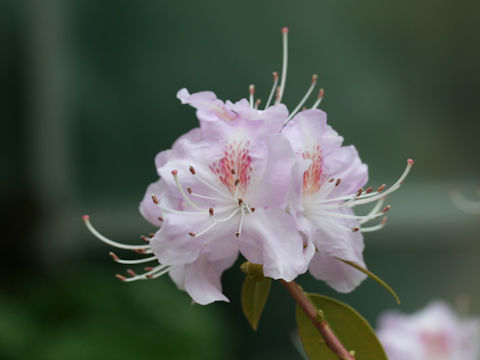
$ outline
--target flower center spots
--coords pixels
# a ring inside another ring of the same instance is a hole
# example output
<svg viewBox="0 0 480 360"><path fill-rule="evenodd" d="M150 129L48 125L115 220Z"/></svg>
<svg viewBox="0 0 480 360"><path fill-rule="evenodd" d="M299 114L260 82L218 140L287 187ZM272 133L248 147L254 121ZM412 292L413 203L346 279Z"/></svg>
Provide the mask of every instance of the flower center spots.
<svg viewBox="0 0 480 360"><path fill-rule="evenodd" d="M302 158L308 160L312 161L308 169L304 172L303 177L303 195L312 195L316 193L320 188L322 184L324 179L322 165L322 158L319 144L312 148L314 149L303 151L301 154Z"/></svg>
<svg viewBox="0 0 480 360"><path fill-rule="evenodd" d="M251 166L251 158L249 155L249 141L234 141L225 148L224 155L220 160L214 162L210 167L213 172L218 175L219 179L228 189L231 194L239 193L240 194L244 194L251 178L252 167Z"/></svg>

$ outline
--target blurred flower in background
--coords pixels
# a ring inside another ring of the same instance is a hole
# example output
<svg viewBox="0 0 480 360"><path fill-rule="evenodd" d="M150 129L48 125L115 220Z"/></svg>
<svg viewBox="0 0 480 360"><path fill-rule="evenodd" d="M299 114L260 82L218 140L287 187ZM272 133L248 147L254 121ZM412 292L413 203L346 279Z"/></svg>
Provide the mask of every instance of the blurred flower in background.
<svg viewBox="0 0 480 360"><path fill-rule="evenodd" d="M480 320L476 318L463 318L456 314L452 308L446 303L441 301L434 301L421 310L410 315L405 315L395 311L386 312L379 319L377 334L387 353L389 360L478 360L480 347Z"/></svg>

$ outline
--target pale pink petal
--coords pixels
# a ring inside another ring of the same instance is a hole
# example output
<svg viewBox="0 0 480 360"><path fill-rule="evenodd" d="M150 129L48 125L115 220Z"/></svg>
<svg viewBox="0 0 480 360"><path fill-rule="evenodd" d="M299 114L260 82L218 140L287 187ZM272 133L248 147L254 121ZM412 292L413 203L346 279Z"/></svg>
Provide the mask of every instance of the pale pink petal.
<svg viewBox="0 0 480 360"><path fill-rule="evenodd" d="M168 190L166 183L161 179L156 182L149 185L144 196L144 199L140 202L139 210L143 217L153 224L159 227L162 225L163 219L163 213L161 209L156 205L154 203L152 199L152 194L156 194L158 198L165 197Z"/></svg>
<svg viewBox="0 0 480 360"><path fill-rule="evenodd" d="M336 178L340 178L341 182L330 195L330 197L334 197L354 193L365 185L368 180L368 168L366 164L362 163L356 149L353 145L342 147L336 151L330 153L324 158L323 163L324 170L328 175L328 177Z"/></svg>
<svg viewBox="0 0 480 360"><path fill-rule="evenodd" d="M277 208L265 209L259 208L252 214L245 216L242 233L238 241L241 253L251 262L257 264L263 264L264 275L276 279L283 279L287 281L291 281L298 275L306 270L305 256L303 252L303 240L296 229L296 225L292 217L282 210Z"/></svg>
<svg viewBox="0 0 480 360"><path fill-rule="evenodd" d="M199 120L209 122L209 121L226 120L228 121L236 118L236 114L225 107L223 101L219 100L214 93L209 91L199 92L190 95L187 89L182 89L177 93L177 97L181 100L182 104L188 104L197 109L197 116Z"/></svg>
<svg viewBox="0 0 480 360"><path fill-rule="evenodd" d="M363 236L359 231L355 232L348 230L358 226L357 222L353 220L346 221L346 220L333 217L323 216L316 219L317 225L316 231L312 240L317 250L309 266L310 273L316 278L324 281L337 291L342 292L349 292L356 288L366 277L362 272L340 261L336 258L352 261L366 268L362 254L364 246ZM343 208L339 213L347 215L353 214L352 210ZM346 230L341 229L329 222L334 222L346 228Z"/></svg>

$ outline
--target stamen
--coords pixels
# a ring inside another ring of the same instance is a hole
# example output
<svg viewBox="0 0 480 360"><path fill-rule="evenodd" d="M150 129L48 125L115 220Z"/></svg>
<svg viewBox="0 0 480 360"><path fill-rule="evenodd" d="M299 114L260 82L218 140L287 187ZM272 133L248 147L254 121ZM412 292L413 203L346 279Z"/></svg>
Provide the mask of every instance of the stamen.
<svg viewBox="0 0 480 360"><path fill-rule="evenodd" d="M210 230L215 226L217 225L217 222L214 222L211 224L206 228L200 232L196 234L192 233L188 233L193 237L198 237L206 233Z"/></svg>
<svg viewBox="0 0 480 360"><path fill-rule="evenodd" d="M388 218L386 217L384 217L381 222L381 223L375 226L367 227L363 227L359 230L362 232L371 232L376 231L381 229L386 225Z"/></svg>
<svg viewBox="0 0 480 360"><path fill-rule="evenodd" d="M213 208L209 208L209 212L210 216L213 216L214 214L214 209Z"/></svg>
<svg viewBox="0 0 480 360"><path fill-rule="evenodd" d="M261 99L257 99L255 102L255 104L254 109L257 110L258 110L259 106L261 103Z"/></svg>
<svg viewBox="0 0 480 360"><path fill-rule="evenodd" d="M307 92L301 100L300 102L285 121L283 125L284 126L290 121L301 108L308 99L310 96L312 92L315 87L318 77L316 74L313 74L311 84Z"/></svg>
<svg viewBox="0 0 480 360"><path fill-rule="evenodd" d="M322 87L319 91L316 102L313 104L312 109L316 109L321 103L323 99L324 95L324 90Z"/></svg>
<svg viewBox="0 0 480 360"><path fill-rule="evenodd" d="M198 175L192 165L189 168L191 173L196 176L197 180L214 191L222 195L228 199L232 199L230 198L232 197L222 191L218 189L214 186L209 183L203 179Z"/></svg>
<svg viewBox="0 0 480 360"><path fill-rule="evenodd" d="M89 231L96 237L103 242L104 242L112 246L123 249L132 250L146 250L150 248L150 246L148 245L129 245L116 242L107 238L101 234L94 228L90 222L90 218L89 215L84 215L82 218Z"/></svg>
<svg viewBox="0 0 480 360"><path fill-rule="evenodd" d="M249 87L249 99L250 107L254 108L254 99L255 87L252 83Z"/></svg>
<svg viewBox="0 0 480 360"><path fill-rule="evenodd" d="M182 196L189 205L196 209L201 211L206 209L204 209L196 204L192 201L190 199L185 192L179 181L178 176L178 171L176 170L172 170L171 174L172 173L175 183L177 186Z"/></svg>
<svg viewBox="0 0 480 360"><path fill-rule="evenodd" d="M288 57L288 31L289 31L287 27L283 27L285 28L282 28L283 50L283 57L282 72L278 96L276 103L280 103L282 99L285 87L287 73Z"/></svg>
<svg viewBox="0 0 480 360"><path fill-rule="evenodd" d="M149 262L154 261L157 259L156 256L149 257L141 259L130 260L120 259L115 253L111 252L109 254L112 259L116 262L120 264L138 264L145 263Z"/></svg>
<svg viewBox="0 0 480 360"><path fill-rule="evenodd" d="M162 275L158 275L160 274L164 274L171 270L171 266L164 265L160 265L153 268L149 271L142 274L138 275L135 274L134 276L129 278L125 278L124 276L117 274L116 277L121 280L125 282L130 282L138 280L142 280L154 278ZM130 275L130 271L126 270L128 271Z"/></svg>
<svg viewBox="0 0 480 360"><path fill-rule="evenodd" d="M383 205L385 201L385 198L381 198L381 199L377 201L377 202L370 212L365 216L365 219L359 221L360 224L363 224L373 219L374 218L374 214L378 214L378 212Z"/></svg>
<svg viewBox="0 0 480 360"><path fill-rule="evenodd" d="M135 277L138 275L131 269L127 269L126 271L131 277Z"/></svg>
<svg viewBox="0 0 480 360"><path fill-rule="evenodd" d="M266 110L268 108L270 104L277 87L278 79L278 74L277 72L273 72L273 85L266 104L265 107Z"/></svg>
<svg viewBox="0 0 480 360"><path fill-rule="evenodd" d="M353 206L359 205L375 201L391 193L399 188L404 181L408 175L414 163L413 159L408 159L407 161L407 165L404 171L398 180L389 188L383 192L379 194L375 195L371 197L357 200L353 203Z"/></svg>
<svg viewBox="0 0 480 360"><path fill-rule="evenodd" d="M241 208L241 217L238 231L237 231L235 235L238 239L240 237L243 225L245 214L243 208Z"/></svg>

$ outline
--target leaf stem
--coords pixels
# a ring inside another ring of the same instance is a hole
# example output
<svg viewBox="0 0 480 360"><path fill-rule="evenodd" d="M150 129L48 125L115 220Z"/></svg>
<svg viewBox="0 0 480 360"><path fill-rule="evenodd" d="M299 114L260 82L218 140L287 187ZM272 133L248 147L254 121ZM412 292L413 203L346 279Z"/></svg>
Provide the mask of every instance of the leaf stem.
<svg viewBox="0 0 480 360"><path fill-rule="evenodd" d="M336 336L325 319L323 317L322 312L317 309L311 302L300 286L295 281L289 282L282 280L278 280L286 289L316 327L324 339L326 344L340 360L355 360L354 356L347 350Z"/></svg>

